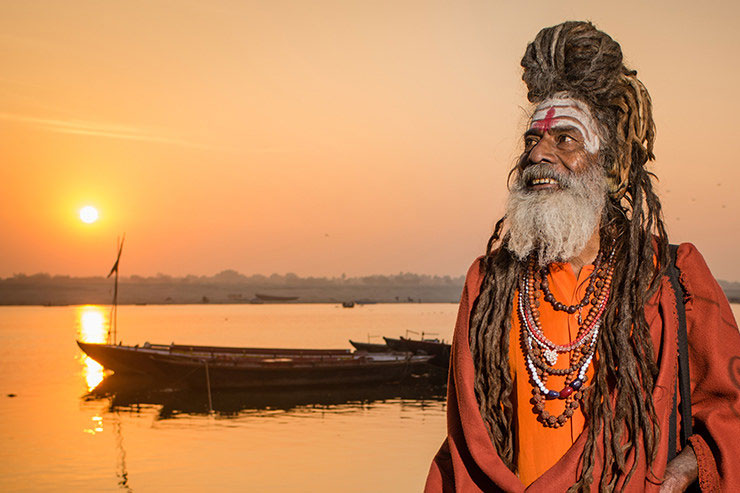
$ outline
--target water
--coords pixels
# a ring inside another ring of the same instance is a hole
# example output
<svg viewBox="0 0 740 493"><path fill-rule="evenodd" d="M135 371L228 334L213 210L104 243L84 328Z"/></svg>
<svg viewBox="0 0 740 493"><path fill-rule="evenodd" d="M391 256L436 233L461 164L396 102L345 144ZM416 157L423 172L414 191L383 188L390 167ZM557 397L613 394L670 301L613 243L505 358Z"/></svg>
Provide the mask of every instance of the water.
<svg viewBox="0 0 740 493"><path fill-rule="evenodd" d="M445 407L441 389L418 385L390 386L384 388L277 392L222 392L213 394L214 413L209 413L207 395L202 392L120 391L114 396L88 396L88 392L102 382L103 369L80 352L74 341L104 342L109 326L107 308L92 306L62 307L1 307L0 317L0 491L354 491L421 491L430 462L445 435ZM457 307L452 304L377 304L345 309L332 305L248 305L120 306L117 331L125 343L176 343L246 346L350 348L347 339L367 341L369 335L403 336L407 329L451 340Z"/></svg>
<svg viewBox="0 0 740 493"><path fill-rule="evenodd" d="M104 342L108 328L108 309L94 306L73 307L0 307L0 491L255 491L400 492L421 491L430 462L445 435L445 407L440 391L396 386L369 390L215 393L213 399L214 413L210 413L204 392L120 391L113 397L85 397L103 378L103 369L80 352L73 340ZM408 328L450 340L457 309L453 304L378 304L346 309L332 305L126 306L119 308L118 333L126 343L181 343L252 346L350 348L347 339L368 340L368 335L403 336ZM732 311L740 319L740 305L735 304Z"/></svg>

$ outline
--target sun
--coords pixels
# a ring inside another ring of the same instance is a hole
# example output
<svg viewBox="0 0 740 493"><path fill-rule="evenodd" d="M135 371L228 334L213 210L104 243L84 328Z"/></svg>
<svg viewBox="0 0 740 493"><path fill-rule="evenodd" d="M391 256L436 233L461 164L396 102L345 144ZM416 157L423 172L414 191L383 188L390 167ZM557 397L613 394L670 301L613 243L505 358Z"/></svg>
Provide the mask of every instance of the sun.
<svg viewBox="0 0 740 493"><path fill-rule="evenodd" d="M99 216L98 210L94 207L89 205L80 209L79 214L80 219L85 223L90 224L96 222Z"/></svg>

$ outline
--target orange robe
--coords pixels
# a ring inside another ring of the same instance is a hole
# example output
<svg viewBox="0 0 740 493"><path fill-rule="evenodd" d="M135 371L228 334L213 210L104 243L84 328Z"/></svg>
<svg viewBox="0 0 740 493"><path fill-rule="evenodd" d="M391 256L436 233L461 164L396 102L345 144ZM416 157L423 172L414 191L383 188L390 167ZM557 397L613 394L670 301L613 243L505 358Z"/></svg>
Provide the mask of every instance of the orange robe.
<svg viewBox="0 0 740 493"><path fill-rule="evenodd" d="M698 460L700 485L704 491L740 491L740 438L740 335L727 299L695 247L689 243L679 246L677 263L686 295L686 312L690 354L692 405L695 434L690 439ZM482 276L478 259L469 270L462 296L454 336L448 385L447 436L431 465L425 488L426 493L445 491L470 492L486 491L529 492L566 491L577 479L579 459L586 441L585 429L558 459L527 487L518 476L506 467L493 446L479 411L474 389L474 368L469 346L468 327L471 307L479 293ZM646 304L645 313L658 361L659 373L653 395L656 415L661 431L656 458L650 470L643 452L638 456L635 473L624 490L630 492L657 492L666 466L668 454L668 428L677 373L677 318L674 295L668 279L664 277L659 292ZM603 454L603 443L597 443L592 491L597 491L601 467L598 457ZM631 466L634 457L629 457L627 467ZM540 443L538 447L549 447L549 443ZM553 291L557 298L563 294Z"/></svg>

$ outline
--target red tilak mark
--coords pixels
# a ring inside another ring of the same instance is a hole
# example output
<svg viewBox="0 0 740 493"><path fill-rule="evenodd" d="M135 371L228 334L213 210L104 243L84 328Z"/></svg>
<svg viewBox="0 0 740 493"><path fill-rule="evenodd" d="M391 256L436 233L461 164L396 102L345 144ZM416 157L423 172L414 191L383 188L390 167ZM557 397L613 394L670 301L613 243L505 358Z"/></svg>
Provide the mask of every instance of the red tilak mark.
<svg viewBox="0 0 740 493"><path fill-rule="evenodd" d="M546 114L545 119L535 122L533 125L534 128L543 132L547 132L551 127L554 120L555 108L551 107Z"/></svg>

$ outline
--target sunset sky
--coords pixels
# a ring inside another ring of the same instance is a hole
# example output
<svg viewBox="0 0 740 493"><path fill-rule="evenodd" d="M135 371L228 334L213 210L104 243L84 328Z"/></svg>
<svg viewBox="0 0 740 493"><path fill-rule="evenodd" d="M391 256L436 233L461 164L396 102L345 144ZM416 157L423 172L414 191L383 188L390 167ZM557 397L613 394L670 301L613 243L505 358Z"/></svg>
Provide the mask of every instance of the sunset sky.
<svg viewBox="0 0 740 493"><path fill-rule="evenodd" d="M655 167L672 242L695 242L718 278L739 281L738 245L740 241L740 165L735 161L740 117L740 13L735 2L430 2L186 1L188 0L3 2L0 29L0 278L22 273L105 275L115 258L117 235L127 233L121 274L211 275L227 268L247 274L280 272L319 276L383 274L409 272L460 276L483 250L493 224L503 211L506 175L518 153L528 111L519 62L527 44L541 28L569 19L588 19L620 41L628 62L652 93L658 132ZM77 214L86 204L97 207L100 219L88 225Z"/></svg>

